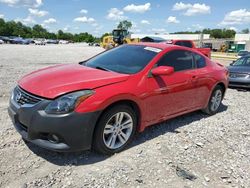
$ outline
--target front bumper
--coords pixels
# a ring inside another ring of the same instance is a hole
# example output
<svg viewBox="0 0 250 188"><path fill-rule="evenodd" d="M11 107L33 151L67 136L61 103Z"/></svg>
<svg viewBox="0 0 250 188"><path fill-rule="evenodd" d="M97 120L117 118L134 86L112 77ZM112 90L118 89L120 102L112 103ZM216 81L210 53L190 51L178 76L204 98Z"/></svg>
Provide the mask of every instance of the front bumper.
<svg viewBox="0 0 250 188"><path fill-rule="evenodd" d="M229 78L229 87L233 87L246 88L250 88L250 81L249 79L239 78Z"/></svg>
<svg viewBox="0 0 250 188"><path fill-rule="evenodd" d="M42 100L36 104L32 105L28 104L19 105L15 100L14 97L11 97L9 106L8 111L10 117L16 129L21 135L24 139L41 147L52 150L57 151L77 151L90 149L92 144L92 139L96 123L99 116L101 112L97 112L85 113L83 114L74 112L66 114L61 115L47 114L44 110L50 101L45 99ZM55 140L51 139L53 134L59 139Z"/></svg>

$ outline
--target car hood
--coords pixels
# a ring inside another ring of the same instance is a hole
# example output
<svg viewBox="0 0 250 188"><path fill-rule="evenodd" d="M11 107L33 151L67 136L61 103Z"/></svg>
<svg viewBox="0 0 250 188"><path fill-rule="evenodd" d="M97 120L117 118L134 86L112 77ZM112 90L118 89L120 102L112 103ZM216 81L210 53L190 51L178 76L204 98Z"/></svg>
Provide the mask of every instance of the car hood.
<svg viewBox="0 0 250 188"><path fill-rule="evenodd" d="M65 65L59 65L39 70L31 73L25 76L18 81L19 86L26 91L35 95L50 99L52 99L69 92L80 90L89 89L93 89L104 86L124 81L128 79L129 75L125 74L121 74L113 72L105 71L92 68L77 64L67 64Z"/></svg>
<svg viewBox="0 0 250 188"><path fill-rule="evenodd" d="M249 75L250 71L250 66L229 66L228 68L229 72L244 73L248 73Z"/></svg>

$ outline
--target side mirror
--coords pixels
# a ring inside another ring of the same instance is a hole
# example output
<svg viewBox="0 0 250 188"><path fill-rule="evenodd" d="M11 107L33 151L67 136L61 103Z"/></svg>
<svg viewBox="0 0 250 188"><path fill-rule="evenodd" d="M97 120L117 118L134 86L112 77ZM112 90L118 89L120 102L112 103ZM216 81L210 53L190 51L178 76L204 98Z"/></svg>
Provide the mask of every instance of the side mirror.
<svg viewBox="0 0 250 188"><path fill-rule="evenodd" d="M161 66L157 67L153 69L152 69L151 73L152 71L152 75L156 76L165 75L169 75L173 73L174 72L174 68L169 66Z"/></svg>
<svg viewBox="0 0 250 188"><path fill-rule="evenodd" d="M231 66L237 61L233 60L232 63L230 63Z"/></svg>

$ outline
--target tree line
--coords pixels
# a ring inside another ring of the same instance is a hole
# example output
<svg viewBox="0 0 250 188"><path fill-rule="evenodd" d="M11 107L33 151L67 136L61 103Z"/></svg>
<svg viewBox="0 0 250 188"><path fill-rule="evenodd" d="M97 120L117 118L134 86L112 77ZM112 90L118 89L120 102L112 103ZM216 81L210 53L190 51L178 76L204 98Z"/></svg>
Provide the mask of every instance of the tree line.
<svg viewBox="0 0 250 188"><path fill-rule="evenodd" d="M205 28L207 29L199 30L194 32L188 31L176 32L172 34L199 34L201 33L206 34L210 34L210 37L213 38L217 39L222 38L234 38L236 33L236 31L229 29L213 29ZM249 29L244 29L239 33L249 33Z"/></svg>
<svg viewBox="0 0 250 188"><path fill-rule="evenodd" d="M97 40L94 36L86 32L81 33L77 34L73 34L68 32L64 32L60 29L57 33L49 32L43 27L42 26L37 24L32 27L27 26L20 22L10 21L5 21L4 19L0 19L0 36L17 36L25 38L39 38L68 40L76 42L93 42Z"/></svg>

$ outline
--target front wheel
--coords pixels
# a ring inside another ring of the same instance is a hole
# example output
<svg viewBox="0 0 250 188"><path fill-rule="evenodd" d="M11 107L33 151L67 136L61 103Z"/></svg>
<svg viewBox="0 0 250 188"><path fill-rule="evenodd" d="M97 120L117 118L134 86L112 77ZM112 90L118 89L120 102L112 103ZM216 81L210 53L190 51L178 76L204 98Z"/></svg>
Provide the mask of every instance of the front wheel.
<svg viewBox="0 0 250 188"><path fill-rule="evenodd" d="M208 103L207 107L205 109L201 110L209 115L213 115L218 112L220 106L223 98L224 91L221 86L217 85L213 91Z"/></svg>
<svg viewBox="0 0 250 188"><path fill-rule="evenodd" d="M110 155L121 151L131 142L134 136L136 129L137 123L137 119L135 113L129 106L124 105L120 105L112 108L108 110L103 114L98 123L96 128L93 140L94 140L94 149L97 151L101 153Z"/></svg>

